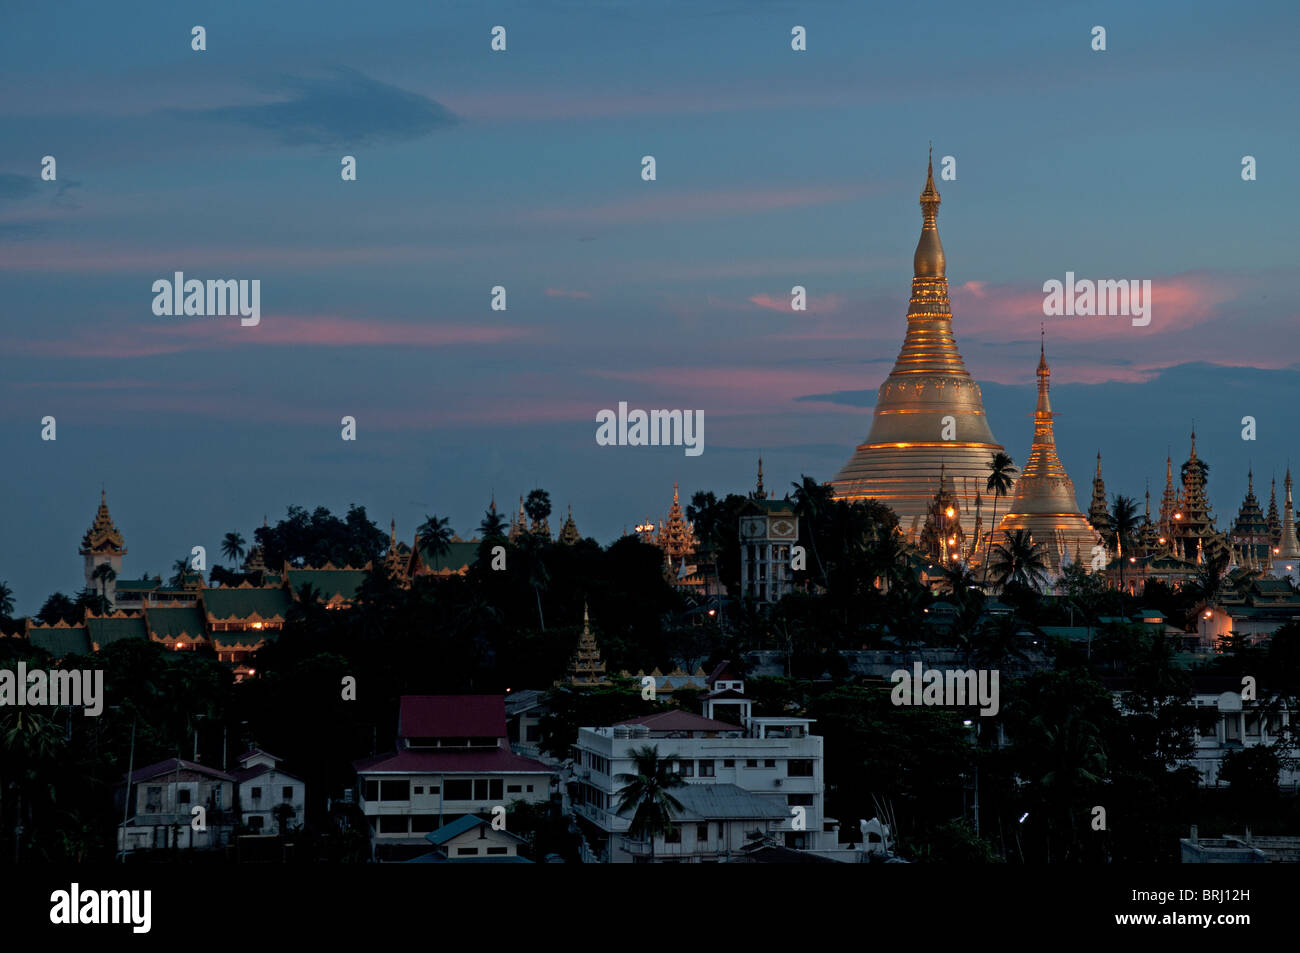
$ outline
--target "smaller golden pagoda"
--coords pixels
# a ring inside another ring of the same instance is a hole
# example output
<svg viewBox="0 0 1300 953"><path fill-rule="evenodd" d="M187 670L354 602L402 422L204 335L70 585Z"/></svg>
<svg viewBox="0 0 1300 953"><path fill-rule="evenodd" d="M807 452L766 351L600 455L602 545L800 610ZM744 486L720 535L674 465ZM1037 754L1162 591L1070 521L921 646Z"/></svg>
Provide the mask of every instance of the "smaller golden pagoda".
<svg viewBox="0 0 1300 953"><path fill-rule="evenodd" d="M1032 448L1028 461L1016 485L1010 510L1000 521L995 544L1005 538L1004 534L1024 530L1047 551L1047 569L1054 577L1060 574L1063 561L1077 558L1074 554L1081 554L1085 560L1090 558L1093 546L1101 543L1098 533L1079 509L1072 481L1060 461L1055 443L1052 411L1050 403L1050 369L1045 358L1045 346L1040 343L1040 361L1037 369L1038 389ZM1094 505L1099 494L1104 508L1104 486L1101 482L1099 454L1098 470L1094 485Z"/></svg>

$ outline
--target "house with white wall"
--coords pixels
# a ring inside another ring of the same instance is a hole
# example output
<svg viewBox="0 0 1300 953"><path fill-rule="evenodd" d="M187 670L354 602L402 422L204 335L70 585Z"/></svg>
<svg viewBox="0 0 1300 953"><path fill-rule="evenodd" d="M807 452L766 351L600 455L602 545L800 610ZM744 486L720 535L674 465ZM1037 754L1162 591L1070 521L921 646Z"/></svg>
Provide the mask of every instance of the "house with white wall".
<svg viewBox="0 0 1300 953"><path fill-rule="evenodd" d="M239 758L240 768L233 772L237 787L238 805L241 823L257 834L281 834L292 828L305 826L306 785L303 780L281 768L282 759L255 747Z"/></svg>
<svg viewBox="0 0 1300 953"><path fill-rule="evenodd" d="M635 751L647 746L672 763L686 785L670 791L684 806L674 819L675 832L655 840L654 861L714 862L731 860L756 835L767 835L788 848L807 850L835 849L838 838L838 822L824 816L824 739L811 733L812 719L797 717L754 717L750 700L744 696L744 683L724 662L710 677L712 691L702 697L703 715L671 709L611 725L580 728L572 753L574 774L571 798L576 816L586 822L593 848L607 863L644 862L651 858L651 846L628 835L634 811L618 815L619 774L635 774Z"/></svg>
<svg viewBox="0 0 1300 953"><path fill-rule="evenodd" d="M514 754L509 747L504 697L500 695L402 696L396 751L353 762L357 775L358 804L368 823L373 857L380 860L404 860L428 850L426 835L467 814L492 815L493 807L506 807L513 802L543 803L549 801L556 781L553 769L537 760Z"/></svg>
<svg viewBox="0 0 1300 953"><path fill-rule="evenodd" d="M234 779L232 775L194 762L172 758L133 771L118 787L118 804L125 807L128 817L118 827L118 850L128 852L143 849L211 849L227 845L234 825Z"/></svg>

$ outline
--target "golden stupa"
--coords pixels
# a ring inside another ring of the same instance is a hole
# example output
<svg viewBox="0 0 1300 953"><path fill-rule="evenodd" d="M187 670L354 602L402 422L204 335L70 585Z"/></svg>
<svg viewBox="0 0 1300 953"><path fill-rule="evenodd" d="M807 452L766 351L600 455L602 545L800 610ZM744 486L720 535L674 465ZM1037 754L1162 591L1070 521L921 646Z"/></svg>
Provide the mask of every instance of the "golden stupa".
<svg viewBox="0 0 1300 953"><path fill-rule="evenodd" d="M941 197L935 187L931 160L920 202L923 212L923 228L914 256L914 272L905 339L893 370L880 388L869 435L830 483L836 497L845 500L876 499L889 505L898 515L902 532L915 536L939 487L942 468L967 524L972 524L977 495L985 491L993 455L1005 449L996 442L985 416L980 388L967 371L954 339L943 248L937 231L936 216Z"/></svg>
<svg viewBox="0 0 1300 953"><path fill-rule="evenodd" d="M1078 558L1090 565L1093 546L1101 543L1100 537L1079 509L1072 481L1059 459L1054 439L1053 418L1049 396L1050 370L1045 358L1045 349L1040 343L1040 361L1037 369L1038 391L1032 447L1028 462L1016 483L1014 496L1008 513L999 522L999 530L991 541L994 548L1002 542L1006 533L1024 530L1046 550L1045 564L1052 575L1059 575L1063 560L1068 562Z"/></svg>

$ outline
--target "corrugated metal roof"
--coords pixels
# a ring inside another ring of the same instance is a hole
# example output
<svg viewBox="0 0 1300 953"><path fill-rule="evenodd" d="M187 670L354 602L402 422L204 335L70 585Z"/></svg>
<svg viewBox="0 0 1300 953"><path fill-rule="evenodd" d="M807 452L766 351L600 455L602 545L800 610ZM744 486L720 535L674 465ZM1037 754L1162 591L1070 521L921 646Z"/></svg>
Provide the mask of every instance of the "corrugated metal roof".
<svg viewBox="0 0 1300 953"><path fill-rule="evenodd" d="M674 820L696 821L722 819L783 819L790 816L789 810L779 800L758 796L733 784L687 784L682 787L673 788L668 791L684 806L680 814L674 812Z"/></svg>

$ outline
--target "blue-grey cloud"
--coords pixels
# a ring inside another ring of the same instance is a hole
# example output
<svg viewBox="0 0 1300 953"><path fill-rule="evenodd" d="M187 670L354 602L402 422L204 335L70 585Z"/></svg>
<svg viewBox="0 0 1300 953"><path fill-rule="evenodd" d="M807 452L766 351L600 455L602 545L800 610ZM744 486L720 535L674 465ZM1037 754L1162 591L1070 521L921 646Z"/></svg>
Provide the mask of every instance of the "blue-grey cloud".
<svg viewBox="0 0 1300 953"><path fill-rule="evenodd" d="M416 139L460 122L457 116L441 104L425 96L372 79L358 71L339 66L318 77L281 76L274 90L291 94L286 101L255 105L169 112L189 118L238 123L274 133L284 142L295 145L352 146L381 141L399 141Z"/></svg>

